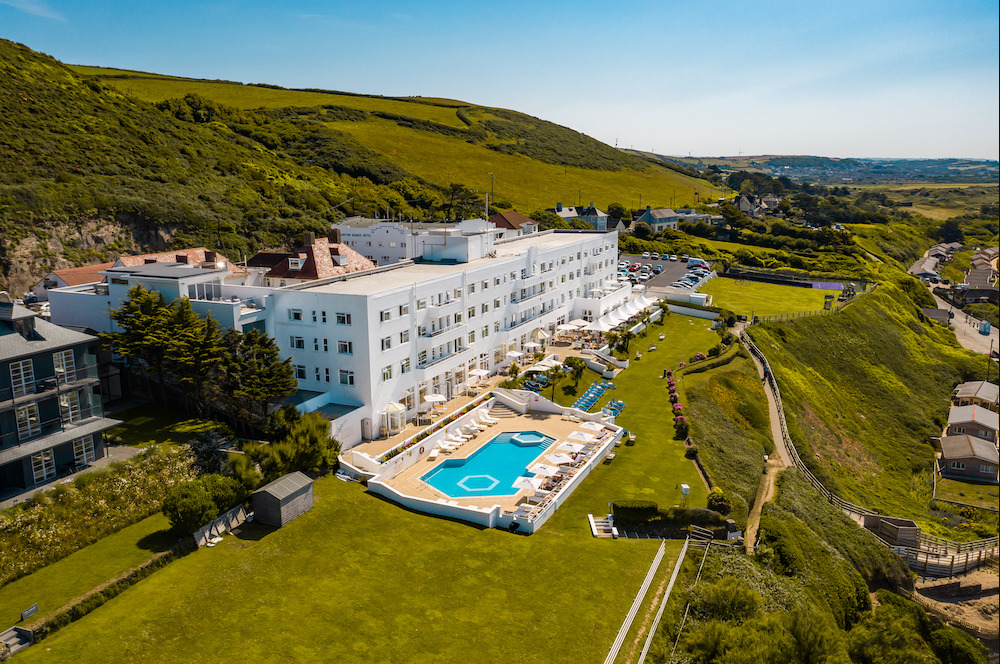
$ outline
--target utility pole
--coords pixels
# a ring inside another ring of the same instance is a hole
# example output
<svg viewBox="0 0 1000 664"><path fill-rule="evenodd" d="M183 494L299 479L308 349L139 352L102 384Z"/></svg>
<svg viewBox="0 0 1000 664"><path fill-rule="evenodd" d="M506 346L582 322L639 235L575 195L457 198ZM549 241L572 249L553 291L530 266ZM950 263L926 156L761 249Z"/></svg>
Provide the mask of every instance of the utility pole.
<svg viewBox="0 0 1000 664"><path fill-rule="evenodd" d="M490 172L489 175L491 182L490 200L494 200L495 205L495 197L494 184L495 177L494 173Z"/></svg>

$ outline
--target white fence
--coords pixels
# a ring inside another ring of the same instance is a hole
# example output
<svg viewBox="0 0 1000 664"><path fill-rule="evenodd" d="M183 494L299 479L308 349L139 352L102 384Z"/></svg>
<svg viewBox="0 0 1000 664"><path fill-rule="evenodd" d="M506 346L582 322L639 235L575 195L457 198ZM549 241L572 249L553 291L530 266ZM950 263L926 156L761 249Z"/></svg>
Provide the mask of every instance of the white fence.
<svg viewBox="0 0 1000 664"><path fill-rule="evenodd" d="M239 526L247 520L248 515L243 506L241 505L226 512L194 533L194 538L198 547L205 546L213 536L220 536Z"/></svg>

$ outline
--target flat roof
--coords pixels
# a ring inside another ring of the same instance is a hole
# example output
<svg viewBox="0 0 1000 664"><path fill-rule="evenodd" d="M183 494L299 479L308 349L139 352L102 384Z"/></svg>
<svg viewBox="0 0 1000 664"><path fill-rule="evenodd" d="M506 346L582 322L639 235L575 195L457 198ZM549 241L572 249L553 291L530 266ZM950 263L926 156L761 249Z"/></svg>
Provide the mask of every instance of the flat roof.
<svg viewBox="0 0 1000 664"><path fill-rule="evenodd" d="M136 275L150 278L173 279L180 279L195 276L203 276L215 273L222 275L230 274L227 268L205 268L190 264L182 263L150 263L129 267L120 267L107 269L102 273L109 274Z"/></svg>
<svg viewBox="0 0 1000 664"><path fill-rule="evenodd" d="M372 274L360 273L345 280L296 289L305 291L365 296L396 289L400 287L458 274L521 256L532 246L543 250L567 246L580 241L583 236L599 236L607 234L600 231L579 231L566 233L535 233L496 243L494 247L496 256L478 259L465 263L447 263L424 262L400 265L397 269L380 270Z"/></svg>

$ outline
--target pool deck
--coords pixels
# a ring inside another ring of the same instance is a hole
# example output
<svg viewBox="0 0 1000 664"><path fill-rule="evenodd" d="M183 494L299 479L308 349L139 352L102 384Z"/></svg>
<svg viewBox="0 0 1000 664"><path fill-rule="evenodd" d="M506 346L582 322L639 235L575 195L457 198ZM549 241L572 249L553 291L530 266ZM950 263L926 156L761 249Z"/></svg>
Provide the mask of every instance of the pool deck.
<svg viewBox="0 0 1000 664"><path fill-rule="evenodd" d="M423 459L384 483L402 493L432 501L440 499L452 501L462 506L488 508L499 504L504 511L514 511L520 500L535 493L532 489L523 489L510 496L482 496L454 497L444 494L423 481L421 477L445 460L467 458L500 433L509 432L537 431L556 440L548 449L543 450L528 466L541 462L554 465L544 459L544 455L556 453L559 445L568 440L570 434L580 429L580 423L564 420L560 415L531 412L524 415L499 417L499 422L450 453L441 453L436 460ZM605 431L612 436L611 429L606 427ZM598 436L599 432L587 431Z"/></svg>

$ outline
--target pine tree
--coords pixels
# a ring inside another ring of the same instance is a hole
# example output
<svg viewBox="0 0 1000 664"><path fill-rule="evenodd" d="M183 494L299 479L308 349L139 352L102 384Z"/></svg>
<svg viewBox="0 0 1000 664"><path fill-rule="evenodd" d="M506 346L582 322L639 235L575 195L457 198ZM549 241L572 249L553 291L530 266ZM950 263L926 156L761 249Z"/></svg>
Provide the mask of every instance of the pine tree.
<svg viewBox="0 0 1000 664"><path fill-rule="evenodd" d="M155 377L161 388L161 398L165 398L165 385L169 342L171 335L172 306L166 303L161 293L147 290L141 284L127 291L128 298L119 309L111 311L111 319L122 330L101 335L110 342L113 351L128 359L131 369L146 377L148 395L152 400L152 392L148 382L149 377Z"/></svg>
<svg viewBox="0 0 1000 664"><path fill-rule="evenodd" d="M271 410L283 399L295 392L297 384L290 358L282 359L277 345L272 337L255 329L245 334L231 330L224 335L220 385L222 399L237 425L247 424L261 431L267 430Z"/></svg>
<svg viewBox="0 0 1000 664"><path fill-rule="evenodd" d="M189 408L201 416L207 416L213 398L223 350L222 338L218 324L210 314L201 319L192 309L188 299L184 298L176 302L170 321L171 332L168 350L168 372L183 392Z"/></svg>

